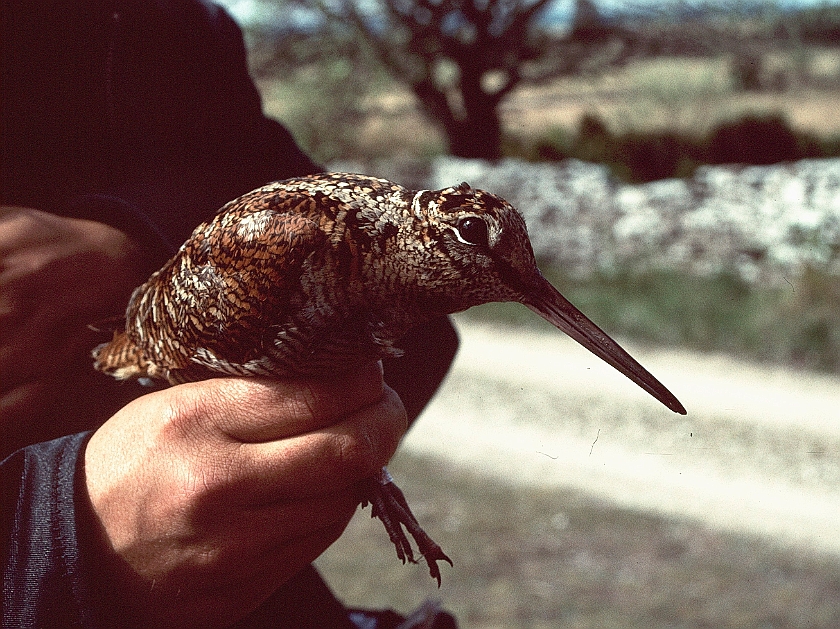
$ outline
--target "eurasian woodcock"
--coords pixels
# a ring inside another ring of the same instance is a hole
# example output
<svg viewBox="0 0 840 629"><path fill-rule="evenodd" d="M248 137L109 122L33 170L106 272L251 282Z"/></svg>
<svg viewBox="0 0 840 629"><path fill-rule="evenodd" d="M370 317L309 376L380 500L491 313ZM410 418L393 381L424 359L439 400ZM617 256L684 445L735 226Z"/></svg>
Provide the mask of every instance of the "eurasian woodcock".
<svg viewBox="0 0 840 629"><path fill-rule="evenodd" d="M134 292L127 307L125 329L94 350L95 368L121 379L161 379L173 384L225 375L297 378L347 371L362 363L400 354L399 340L408 329L433 318L492 301L520 301L638 384L674 412L686 414L680 402L629 354L571 304L539 273L522 216L506 200L463 183L446 189L412 191L383 179L353 174L332 173L285 180L261 187L225 205L212 220L198 226L176 255ZM402 494L384 467L361 504L371 501L373 514L382 520L401 560L415 560L403 527L413 536L434 577L441 583L437 561L451 561L418 524Z"/></svg>

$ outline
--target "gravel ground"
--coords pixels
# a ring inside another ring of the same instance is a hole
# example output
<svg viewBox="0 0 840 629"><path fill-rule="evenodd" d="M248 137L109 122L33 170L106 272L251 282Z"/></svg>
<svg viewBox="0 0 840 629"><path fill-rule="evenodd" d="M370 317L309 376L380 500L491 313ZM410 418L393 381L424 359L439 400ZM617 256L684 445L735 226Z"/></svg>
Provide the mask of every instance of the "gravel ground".
<svg viewBox="0 0 840 629"><path fill-rule="evenodd" d="M461 350L448 381L401 446L410 454L443 458L462 468L511 483L544 488L574 488L622 507L694 520L715 528L759 536L840 556L840 378L744 363L731 358L684 352L653 352L624 343L627 350L671 389L689 411L686 417L673 414L617 372L553 329L537 332L496 328L460 318Z"/></svg>

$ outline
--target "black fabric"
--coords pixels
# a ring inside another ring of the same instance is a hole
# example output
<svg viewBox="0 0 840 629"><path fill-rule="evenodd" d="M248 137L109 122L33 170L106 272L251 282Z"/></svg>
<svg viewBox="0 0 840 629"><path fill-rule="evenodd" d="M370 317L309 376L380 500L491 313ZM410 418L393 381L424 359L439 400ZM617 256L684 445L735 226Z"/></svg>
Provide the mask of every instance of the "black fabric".
<svg viewBox="0 0 840 629"><path fill-rule="evenodd" d="M80 434L33 446L13 454L0 465L0 533L5 541L0 558L3 573L2 596L3 629L34 627L96 627L105 626L93 616L95 606L91 604L89 588L83 577L78 543L74 500L78 455L88 435Z"/></svg>
<svg viewBox="0 0 840 629"><path fill-rule="evenodd" d="M280 124L263 116L259 95L248 74L241 32L226 12L214 5L195 0L2 0L2 62L0 200L3 204L33 207L53 213L103 222L141 239L162 263L195 227L228 201L266 182L320 171ZM0 532L3 578L2 627L123 627L118 598L108 598L101 572L103 549L97 545L96 526L79 480L79 459L88 435L81 434L31 446L14 454L0 465ZM288 584L259 614L275 620L273 626L297 626L306 608L334 614L326 626L348 622L343 608L311 567ZM240 626L269 626L257 621Z"/></svg>
<svg viewBox="0 0 840 629"><path fill-rule="evenodd" d="M229 15L217 6L194 0L2 0L2 181L0 198L4 204L23 205L65 215L97 219L171 249L183 242L195 226L228 201L266 182L321 171L299 148L284 126L262 115L260 97L248 73L242 34Z"/></svg>

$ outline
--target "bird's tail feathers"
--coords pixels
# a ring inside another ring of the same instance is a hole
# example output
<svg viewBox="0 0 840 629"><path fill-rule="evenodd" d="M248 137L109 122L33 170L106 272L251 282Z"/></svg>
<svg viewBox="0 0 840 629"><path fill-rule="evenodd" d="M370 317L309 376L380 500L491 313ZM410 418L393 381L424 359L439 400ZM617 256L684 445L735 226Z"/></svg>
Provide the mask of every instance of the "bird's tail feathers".
<svg viewBox="0 0 840 629"><path fill-rule="evenodd" d="M129 339L125 332L116 331L112 340L97 346L92 352L94 360L94 368L119 380L137 379L147 377L147 367L150 363L144 357L140 348Z"/></svg>

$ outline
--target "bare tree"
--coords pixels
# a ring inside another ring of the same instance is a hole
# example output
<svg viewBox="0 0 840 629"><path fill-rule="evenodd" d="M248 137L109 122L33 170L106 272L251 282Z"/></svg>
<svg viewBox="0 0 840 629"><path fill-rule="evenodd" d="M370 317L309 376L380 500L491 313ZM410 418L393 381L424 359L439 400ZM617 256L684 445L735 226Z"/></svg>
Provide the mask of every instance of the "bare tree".
<svg viewBox="0 0 840 629"><path fill-rule="evenodd" d="M317 0L321 10L331 18L355 26L396 79L408 85L432 120L441 126L449 142L449 151L456 156L495 159L501 156L502 131L498 105L522 80L538 81L554 75L576 73L596 52L591 41L576 40L574 27L565 38L565 46L559 52L538 20L551 0L364 0ZM599 17L589 0L578 0L578 6L586 17L585 31L598 33L597 54L602 54L607 42L606 32L593 28Z"/></svg>
<svg viewBox="0 0 840 629"><path fill-rule="evenodd" d="M314 5L326 16L328 28L340 30L350 26L359 34L393 77L409 87L430 119L441 128L449 142L449 151L456 156L491 159L502 156L502 128L498 106L506 96L521 83L539 83L563 76L599 73L634 59L673 55L697 57L730 53L751 63L757 50L764 50L767 41L778 39L778 32L752 32L746 24L768 25L768 20L753 20L739 12L743 5L727 0L703 0L669 3L667 8L645 8L631 0L624 3L622 17L605 20L593 0L574 0L574 16L570 27L562 32L553 29L541 18L554 0L285 0L311 9Z"/></svg>

